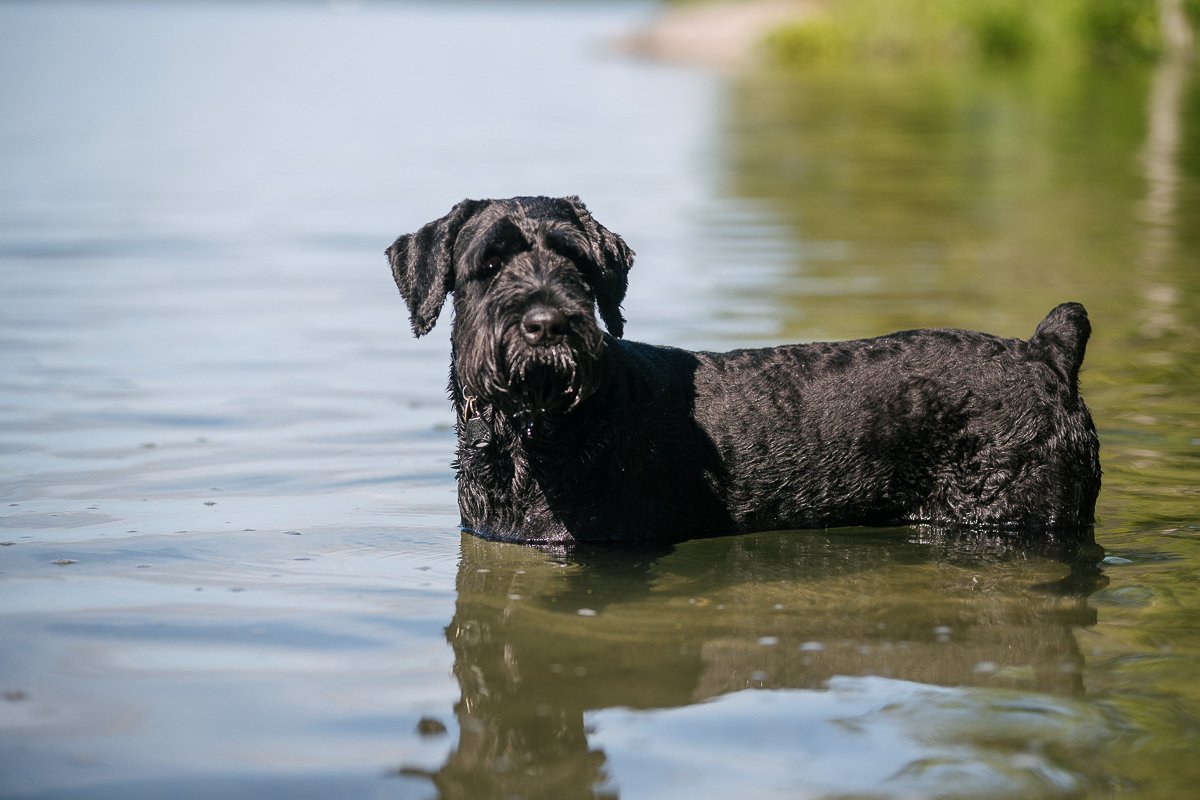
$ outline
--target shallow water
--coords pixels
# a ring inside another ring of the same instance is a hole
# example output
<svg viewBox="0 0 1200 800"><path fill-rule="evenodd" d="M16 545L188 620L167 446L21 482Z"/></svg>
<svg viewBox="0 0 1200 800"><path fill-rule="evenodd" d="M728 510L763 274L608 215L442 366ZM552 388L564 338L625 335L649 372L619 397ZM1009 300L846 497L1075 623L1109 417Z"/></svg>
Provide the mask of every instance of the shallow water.
<svg viewBox="0 0 1200 800"><path fill-rule="evenodd" d="M0 797L679 797L1189 797L1200 778L1200 590L1200 335L1200 81L1189 69L762 73L730 77L627 59L605 44L652 13L643 5L176 4L0 4L0 222ZM1105 477L1094 544L948 536L917 528L772 533L689 542L664 550L550 552L477 540L458 531L451 469L452 416L444 398L447 323L413 341L381 250L463 197L577 193L639 252L626 309L629 337L702 349L865 335L933 324L1025 336L1057 301L1084 301L1096 326L1082 381L1102 436Z"/></svg>

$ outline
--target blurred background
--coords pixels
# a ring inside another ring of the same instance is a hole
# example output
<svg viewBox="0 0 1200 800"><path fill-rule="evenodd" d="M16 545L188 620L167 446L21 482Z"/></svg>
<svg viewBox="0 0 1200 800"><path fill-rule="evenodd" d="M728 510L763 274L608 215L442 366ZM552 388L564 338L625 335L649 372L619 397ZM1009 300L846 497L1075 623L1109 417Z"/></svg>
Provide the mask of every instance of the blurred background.
<svg viewBox="0 0 1200 800"><path fill-rule="evenodd" d="M183 792L294 796L301 789L395 796L537 796L552 772L559 796L672 796L661 775L694 774L730 791L937 796L948 774L904 772L906 762L988 765L953 773L959 796L1192 796L1200 738L1200 574L1200 96L1197 0L771 0L715 3L91 0L0 3L0 637L0 796L136 796ZM452 473L453 417L445 398L448 314L425 340L414 340L382 250L464 198L577 194L638 252L625 309L629 338L703 350L862 336L932 325L1026 337L1057 302L1083 301L1095 327L1081 380L1101 433L1105 477L1095 541L1107 551L1102 577L1054 598L1033 591L1071 559L1009 552L965 557L906 530L857 539L752 539L685 545L638 570L460 539ZM774 765L789 763L795 736L825 738L838 714L934 697L932 716L872 721L838 755L893 753L894 736L927 742L893 765L904 781L869 772L721 768L719 758L679 756L700 739L719 751L748 746ZM546 629L575 637L576 669L605 671L615 642L632 631L683 631L667 652L621 639L646 659L593 684L594 692L513 690L481 720L473 674L513 680L520 662L563 673ZM869 612L937 650L951 618L984 631L932 671L890 649L853 662L876 634L855 627ZM828 676L885 676L942 688L987 685L1090 732L1085 740L996 710L992 696L950 696L879 683L819 694ZM964 755L930 734L965 707L1015 734L1001 746L979 730ZM748 687L778 692L794 721L766 720L754 702L700 703ZM499 629L513 620L514 649L492 651L454 632ZM587 595L624 610L588 640L574 609L609 614ZM851 598L837 592L847 562L829 552L852 553L867 574ZM815 673L807 659L841 635L847 659ZM562 596L573 598L569 616L545 617ZM545 606L533 616L511 616L529 598ZM853 615L816 612L832 596ZM638 717L659 706L698 716ZM792 660L760 655L784 641ZM683 608L719 615L684 623Z"/></svg>

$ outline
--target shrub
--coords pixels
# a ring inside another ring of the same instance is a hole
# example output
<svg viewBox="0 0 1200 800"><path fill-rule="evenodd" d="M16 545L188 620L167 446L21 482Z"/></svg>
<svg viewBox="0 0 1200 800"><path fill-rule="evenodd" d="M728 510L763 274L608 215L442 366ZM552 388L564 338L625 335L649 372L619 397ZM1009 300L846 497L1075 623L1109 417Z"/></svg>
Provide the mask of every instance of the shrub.
<svg viewBox="0 0 1200 800"><path fill-rule="evenodd" d="M844 60L940 60L970 58L992 62L1012 62L1068 55L1104 62L1151 58L1159 52L1161 44L1156 0L831 0L823 14L778 28L765 39L765 48L775 61L804 64ZM1200 0L1182 0L1191 20L1200 19Z"/></svg>

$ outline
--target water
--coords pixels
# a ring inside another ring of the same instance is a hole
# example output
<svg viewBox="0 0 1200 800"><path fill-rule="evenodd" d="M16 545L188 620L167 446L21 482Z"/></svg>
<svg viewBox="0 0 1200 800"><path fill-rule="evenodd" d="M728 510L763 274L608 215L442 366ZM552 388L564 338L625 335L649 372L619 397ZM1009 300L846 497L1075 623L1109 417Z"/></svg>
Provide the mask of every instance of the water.
<svg viewBox="0 0 1200 800"><path fill-rule="evenodd" d="M1190 69L754 73L732 76L630 60L605 44L653 13L646 5L162 4L4 3L0 12L0 555L0 796L9 797L776 797L1191 797L1200 775L1200 574L1200 301L1200 81ZM463 197L577 193L639 252L626 309L629 337L702 349L870 335L921 325L951 325L1025 336L1057 301L1084 301L1096 326L1082 381L1101 433L1105 479L1095 543L952 537L906 528L758 534L631 551L547 552L460 535L450 470L452 416L444 398L447 323L413 341L381 250Z"/></svg>

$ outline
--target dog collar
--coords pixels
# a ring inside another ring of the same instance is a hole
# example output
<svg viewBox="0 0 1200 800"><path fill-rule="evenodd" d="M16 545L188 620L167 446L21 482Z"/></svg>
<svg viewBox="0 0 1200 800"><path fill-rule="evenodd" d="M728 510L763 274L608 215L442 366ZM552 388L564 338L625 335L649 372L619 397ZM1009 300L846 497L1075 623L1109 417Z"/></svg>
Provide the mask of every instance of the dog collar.
<svg viewBox="0 0 1200 800"><path fill-rule="evenodd" d="M493 433L490 425L480 414L476 404L477 398L473 396L464 396L464 406L462 414L464 418L462 429L463 435L470 446L476 449L483 449L491 443Z"/></svg>
<svg viewBox="0 0 1200 800"><path fill-rule="evenodd" d="M461 416L461 432L467 443L474 449L485 449L493 442L494 432L492 426L480 410L480 404L476 396L464 395ZM521 438L527 441L544 437L554 429L554 422L532 411L526 411L513 414L512 421Z"/></svg>

